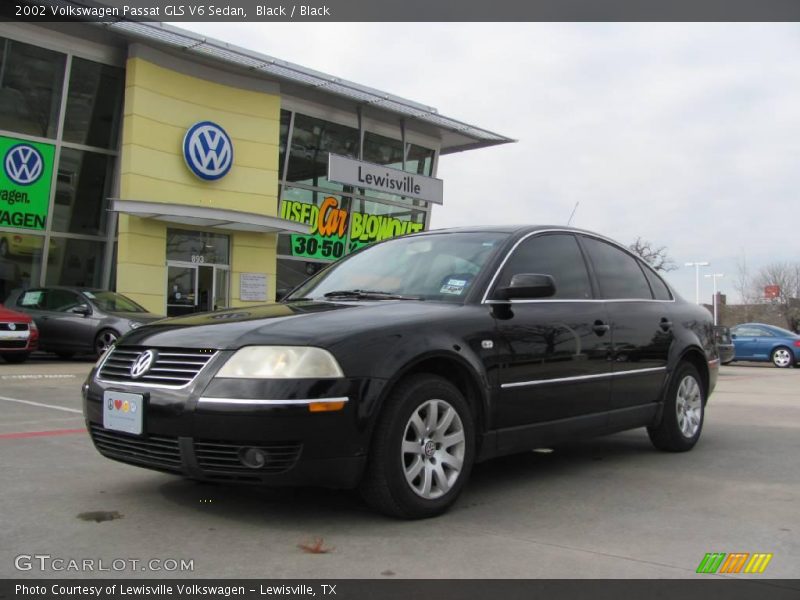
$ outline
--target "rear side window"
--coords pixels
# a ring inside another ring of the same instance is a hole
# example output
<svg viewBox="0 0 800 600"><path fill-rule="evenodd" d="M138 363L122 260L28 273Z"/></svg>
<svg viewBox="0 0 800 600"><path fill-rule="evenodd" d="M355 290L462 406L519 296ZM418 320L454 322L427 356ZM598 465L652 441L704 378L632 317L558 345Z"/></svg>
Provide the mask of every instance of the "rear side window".
<svg viewBox="0 0 800 600"><path fill-rule="evenodd" d="M632 256L611 244L589 237L584 237L583 241L592 262L600 288L600 292L603 298L610 299L653 299L649 284L637 260Z"/></svg>
<svg viewBox="0 0 800 600"><path fill-rule="evenodd" d="M664 281L648 267L642 265L642 268L651 287L654 296L656 300L671 300L673 299L668 287Z"/></svg>
<svg viewBox="0 0 800 600"><path fill-rule="evenodd" d="M502 270L496 288L508 286L513 275L527 273L546 274L554 278L556 290L555 299L592 299L591 286L585 262L575 237L570 234L546 234L532 236L520 244L511 255Z"/></svg>

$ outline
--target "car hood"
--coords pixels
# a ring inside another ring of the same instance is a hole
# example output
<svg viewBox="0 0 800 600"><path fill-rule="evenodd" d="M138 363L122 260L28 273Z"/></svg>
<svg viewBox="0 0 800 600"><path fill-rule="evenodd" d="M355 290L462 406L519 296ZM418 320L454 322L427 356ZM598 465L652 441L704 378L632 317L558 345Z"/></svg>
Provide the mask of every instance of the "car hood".
<svg viewBox="0 0 800 600"><path fill-rule="evenodd" d="M233 349L248 345L262 344L331 346L342 340L344 331L350 334L429 322L442 318L445 313L462 308L462 305L439 302L382 300L378 301L349 301L345 302L309 301L270 304L169 318L137 329L126 335L120 344L140 346Z"/></svg>
<svg viewBox="0 0 800 600"><path fill-rule="evenodd" d="M32 320L30 316L24 313L19 312L9 309L2 305L0 305L0 321L30 322Z"/></svg>

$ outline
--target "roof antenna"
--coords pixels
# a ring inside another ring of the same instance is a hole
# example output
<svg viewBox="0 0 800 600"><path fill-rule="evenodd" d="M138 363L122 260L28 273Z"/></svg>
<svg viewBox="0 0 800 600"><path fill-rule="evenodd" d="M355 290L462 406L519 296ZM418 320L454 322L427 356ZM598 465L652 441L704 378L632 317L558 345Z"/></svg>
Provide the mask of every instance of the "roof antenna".
<svg viewBox="0 0 800 600"><path fill-rule="evenodd" d="M578 207L579 203L579 201L577 201L568 220L567 225L568 226L570 225L573 218Z"/></svg>

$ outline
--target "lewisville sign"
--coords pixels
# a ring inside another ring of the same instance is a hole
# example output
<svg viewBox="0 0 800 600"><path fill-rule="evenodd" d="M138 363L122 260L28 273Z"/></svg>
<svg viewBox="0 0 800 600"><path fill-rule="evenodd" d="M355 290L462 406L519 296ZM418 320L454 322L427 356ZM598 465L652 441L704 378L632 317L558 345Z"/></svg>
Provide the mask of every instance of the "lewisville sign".
<svg viewBox="0 0 800 600"><path fill-rule="evenodd" d="M329 153L328 180L351 186L370 189L406 197L419 199L434 203L443 204L443 181L435 178L407 172L401 170L349 158Z"/></svg>
<svg viewBox="0 0 800 600"><path fill-rule="evenodd" d="M41 230L45 229L49 205L55 150L53 145L0 136L0 203L0 226L24 229Z"/></svg>

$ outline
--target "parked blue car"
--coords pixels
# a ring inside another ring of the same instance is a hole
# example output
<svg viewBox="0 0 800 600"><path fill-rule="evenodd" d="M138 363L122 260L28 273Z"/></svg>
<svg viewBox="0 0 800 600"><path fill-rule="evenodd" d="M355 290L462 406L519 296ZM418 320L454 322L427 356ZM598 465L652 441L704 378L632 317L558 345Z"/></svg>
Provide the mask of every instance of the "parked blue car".
<svg viewBox="0 0 800 600"><path fill-rule="evenodd" d="M800 335L779 327L758 323L744 323L731 328L731 335L735 348L735 360L756 361L771 361L776 367L785 368L800 364Z"/></svg>

